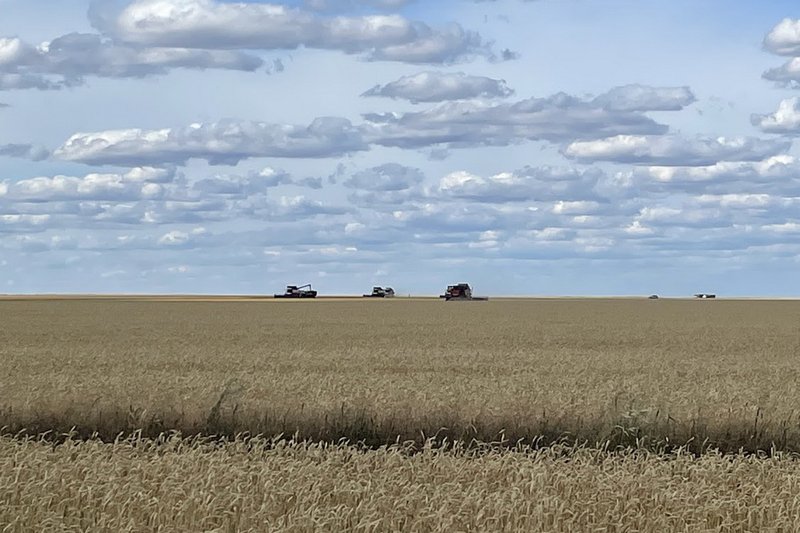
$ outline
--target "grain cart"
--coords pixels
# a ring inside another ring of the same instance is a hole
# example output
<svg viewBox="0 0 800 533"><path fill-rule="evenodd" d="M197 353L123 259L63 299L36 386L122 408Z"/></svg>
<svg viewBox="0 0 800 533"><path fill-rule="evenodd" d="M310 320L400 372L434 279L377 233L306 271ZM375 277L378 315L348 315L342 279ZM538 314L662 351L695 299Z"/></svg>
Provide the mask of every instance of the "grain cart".
<svg viewBox="0 0 800 533"><path fill-rule="evenodd" d="M443 295L439 296L447 301L484 301L488 300L488 297L476 297L472 295L472 290L469 284L464 283L453 285L449 285Z"/></svg>
<svg viewBox="0 0 800 533"><path fill-rule="evenodd" d="M311 289L311 284L301 286L287 285L285 293L281 294L275 294L274 297L277 298L316 298L317 294L317 291Z"/></svg>

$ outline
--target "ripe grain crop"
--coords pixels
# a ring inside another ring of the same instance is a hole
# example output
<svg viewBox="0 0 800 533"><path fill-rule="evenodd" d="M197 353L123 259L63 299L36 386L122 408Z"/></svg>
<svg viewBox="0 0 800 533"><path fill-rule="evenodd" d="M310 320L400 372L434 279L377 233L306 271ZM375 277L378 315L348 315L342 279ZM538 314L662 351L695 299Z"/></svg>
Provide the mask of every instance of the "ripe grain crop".
<svg viewBox="0 0 800 533"><path fill-rule="evenodd" d="M607 532L798 531L800 527L800 462L778 454L763 457L709 453L699 456L682 453L663 456L637 451L614 454L583 448L444 450L428 447L412 455L400 445L365 451L354 446L262 440L210 441L172 437L159 441L135 439L114 443L69 440L57 446L45 442L0 438L0 529L5 532L38 531L354 531L468 531Z"/></svg>
<svg viewBox="0 0 800 533"><path fill-rule="evenodd" d="M30 434L76 432L111 440L119 433L140 429L145 437L176 429L186 434L282 434L332 442L344 438L374 446L435 436L466 440L549 443L562 441L668 450L675 445L686 445L696 453L712 447L723 451L800 450L798 367L800 301L499 300L479 303L446 303L434 300L273 302L123 301L105 299L81 301L0 301L0 424L11 434L26 428Z"/></svg>

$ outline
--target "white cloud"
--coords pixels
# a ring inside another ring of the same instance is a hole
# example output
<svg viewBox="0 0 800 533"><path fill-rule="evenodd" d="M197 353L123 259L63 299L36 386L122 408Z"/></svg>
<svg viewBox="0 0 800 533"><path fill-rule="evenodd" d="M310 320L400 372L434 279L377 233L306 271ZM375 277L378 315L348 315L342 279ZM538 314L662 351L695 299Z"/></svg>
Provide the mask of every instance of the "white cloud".
<svg viewBox="0 0 800 533"><path fill-rule="evenodd" d="M704 137L686 138L673 135L665 136L621 135L604 139L573 142L562 151L566 157L584 162L609 161L618 163L660 165L665 166L695 166L712 165L721 161L750 161L759 160L785 152L791 146L790 142L783 140L768 140L745 137L725 138L710 138Z"/></svg>
<svg viewBox="0 0 800 533"><path fill-rule="evenodd" d="M49 215L36 215L4 214L0 214L0 223L7 224L24 224L39 225L47 222L51 219Z"/></svg>
<svg viewBox="0 0 800 533"><path fill-rule="evenodd" d="M389 163L355 173L349 179L344 182L344 186L351 188L372 191L396 191L407 190L423 181L424 176L419 169L409 167L394 163Z"/></svg>
<svg viewBox="0 0 800 533"><path fill-rule="evenodd" d="M792 56L800 56L800 20L785 18L772 29L767 35L764 40L764 46L767 50L779 55Z"/></svg>
<svg viewBox="0 0 800 533"><path fill-rule="evenodd" d="M503 98L512 95L514 91L509 88L504 80L499 80L481 76L468 75L462 72L450 73L431 71L427 71L412 75L402 77L385 85L377 85L361 95L364 96L379 96L397 99L406 99L413 103L428 102L436 102L477 98Z"/></svg>
<svg viewBox="0 0 800 533"><path fill-rule="evenodd" d="M309 8L321 11L341 11L356 8L363 5L384 9L398 9L416 0L305 0L305 3Z"/></svg>
<svg viewBox="0 0 800 533"><path fill-rule="evenodd" d="M158 240L159 245L170 247L181 247L191 245L198 239L207 234L206 228L198 227L188 232L176 230L167 233L161 236Z"/></svg>
<svg viewBox="0 0 800 533"><path fill-rule="evenodd" d="M612 111L679 111L697 100L689 87L653 87L636 84L615 87L607 92L595 98L594 102L604 109Z"/></svg>
<svg viewBox="0 0 800 533"><path fill-rule="evenodd" d="M240 160L252 157L274 157L303 158L330 157L367 149L361 134L348 120L339 118L317 118L308 126L299 126L228 120L210 124L195 124L179 129L143 130L137 129L104 131L93 133L78 133L69 138L54 154L62 159L93 164L141 165L146 164L183 164L193 158L205 159L213 164L234 164Z"/></svg>
<svg viewBox="0 0 800 533"><path fill-rule="evenodd" d="M763 131L769 133L795 134L800 132L800 97L792 97L781 101L778 108L774 113L765 115L753 114L751 118L752 123Z"/></svg>
<svg viewBox="0 0 800 533"><path fill-rule="evenodd" d="M671 167L655 166L644 168L639 168L628 174L634 180L625 186L636 186L645 190L677 192L682 191L768 191L791 195L800 193L800 161L789 155L778 155L759 161L725 161L707 166L686 167L676 166Z"/></svg>
<svg viewBox="0 0 800 533"><path fill-rule="evenodd" d="M546 140L554 142L578 139L593 139L621 133L645 134L665 132L667 128L638 111L608 110L605 105L621 106L627 91L623 91L607 102L578 98L562 93L546 98L532 98L512 103L493 104L477 101L450 102L419 112L399 114L367 114L365 124L355 125L345 118L319 117L307 126L229 120L205 124L194 124L183 128L110 130L92 133L76 133L54 155L63 159L91 164L148 165L181 164L193 158L205 159L213 164L233 164L249 157L275 157L298 158L332 157L369 149L370 144L411 149L445 145L452 148L486 145L506 146L528 140ZM631 107L642 107L641 99L633 94Z"/></svg>
<svg viewBox="0 0 800 533"><path fill-rule="evenodd" d="M198 50L182 48L149 48L115 43L98 35L71 33L34 47L16 38L0 38L0 89L55 89L83 84L86 76L112 78L141 77L165 73L174 68L200 69L223 69L253 71L263 66L263 60L255 56L238 51L216 50Z"/></svg>
<svg viewBox="0 0 800 533"><path fill-rule="evenodd" d="M475 101L448 102L420 112L372 114L364 115L368 122L365 127L366 137L376 144L404 148L415 148L442 145L453 147L488 145L502 146L519 143L525 140L544 140L559 142L577 139L595 139L620 134L664 134L667 128L638 111L620 111L608 109L596 100L579 98L560 93L546 98L531 98L511 103L493 104Z"/></svg>
<svg viewBox="0 0 800 533"><path fill-rule="evenodd" d="M762 77L767 80L776 82L779 86L791 88L800 88L800 58L793 58L777 68L769 69L762 74Z"/></svg>
<svg viewBox="0 0 800 533"><path fill-rule="evenodd" d="M593 169L584 170L543 166L545 167L528 167L512 172L505 172L484 178L465 171L456 171L445 176L439 181L438 193L444 197L464 199L483 202L496 203L531 201L575 200L595 198L599 195L593 189L604 176L601 171Z"/></svg>
<svg viewBox="0 0 800 533"><path fill-rule="evenodd" d="M169 171L150 168L135 168L124 174L89 174L83 177L75 177L67 176L41 177L19 180L5 184L5 198L13 201L36 202L46 202L70 200L106 200L127 201L141 199L156 198L164 191L159 183L166 183L171 177Z"/></svg>
<svg viewBox="0 0 800 533"><path fill-rule="evenodd" d="M597 213L602 205L595 201L570 201L558 200L552 208L553 213L561 215L587 215Z"/></svg>
<svg viewBox="0 0 800 533"><path fill-rule="evenodd" d="M91 14L95 26L120 40L150 46L214 49L294 49L300 47L336 50L351 54L364 54L367 58L415 63L447 63L475 55L492 55L477 33L466 31L456 24L438 31L421 22L415 22L398 15L374 15L326 17L306 10L275 4L250 2L224 3L211 0L136 0L117 12L104 12L96 7Z"/></svg>
<svg viewBox="0 0 800 533"><path fill-rule="evenodd" d="M163 235L159 240L159 244L168 246L179 245L185 244L189 239L189 234L181 231L172 231Z"/></svg>
<svg viewBox="0 0 800 533"><path fill-rule="evenodd" d="M219 175L199 180L192 185L192 190L202 197L217 195L232 197L244 197L264 192L270 188L295 183L290 175L284 171L270 167L266 167L260 171L252 172L246 177L231 175Z"/></svg>
<svg viewBox="0 0 800 533"><path fill-rule="evenodd" d="M160 168L156 167L135 167L126 172L123 176L125 180L133 182L165 183L170 182L175 178L175 168L173 167Z"/></svg>

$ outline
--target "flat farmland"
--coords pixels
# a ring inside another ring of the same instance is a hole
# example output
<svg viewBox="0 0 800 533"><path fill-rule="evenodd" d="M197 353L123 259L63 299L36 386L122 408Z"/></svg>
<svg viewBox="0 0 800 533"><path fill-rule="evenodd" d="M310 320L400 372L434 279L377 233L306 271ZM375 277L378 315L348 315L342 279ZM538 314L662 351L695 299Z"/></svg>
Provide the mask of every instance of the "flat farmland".
<svg viewBox="0 0 800 533"><path fill-rule="evenodd" d="M386 530L695 531L797 531L800 435L798 375L800 371L800 301L583 300L515 299L451 303L431 299L283 301L251 300L108 298L0 301L0 427L0 525L19 532L36 522L58 530Z"/></svg>
<svg viewBox="0 0 800 533"><path fill-rule="evenodd" d="M0 302L0 391L0 426L16 430L99 432L104 438L137 428L153 434L174 429L187 433L297 434L314 439L348 439L380 444L437 435L493 441L502 432L507 440L566 437L593 442L633 438L711 443L724 449L799 449L800 301L505 300L447 303L436 300L392 300L382 301L148 301L64 300Z"/></svg>

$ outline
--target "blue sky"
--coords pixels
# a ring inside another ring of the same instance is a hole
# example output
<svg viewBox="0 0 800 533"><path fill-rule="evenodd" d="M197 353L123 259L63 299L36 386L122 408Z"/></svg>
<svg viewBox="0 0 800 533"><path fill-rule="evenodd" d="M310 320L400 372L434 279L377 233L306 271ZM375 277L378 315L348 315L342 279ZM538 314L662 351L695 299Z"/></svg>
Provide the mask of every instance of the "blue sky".
<svg viewBox="0 0 800 533"><path fill-rule="evenodd" d="M800 295L800 154L793 142L800 130L800 11L790 2L536 0L532 1L296 0L289 2L220 2L216 0L0 1L0 292L273 293L289 283L311 283L323 293L362 293L373 285L392 285L402 294L435 294L451 282L468 281L485 294L556 295L650 294Z"/></svg>

